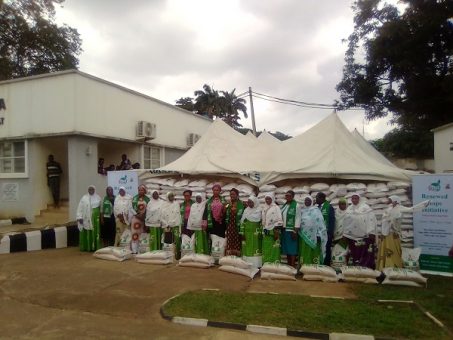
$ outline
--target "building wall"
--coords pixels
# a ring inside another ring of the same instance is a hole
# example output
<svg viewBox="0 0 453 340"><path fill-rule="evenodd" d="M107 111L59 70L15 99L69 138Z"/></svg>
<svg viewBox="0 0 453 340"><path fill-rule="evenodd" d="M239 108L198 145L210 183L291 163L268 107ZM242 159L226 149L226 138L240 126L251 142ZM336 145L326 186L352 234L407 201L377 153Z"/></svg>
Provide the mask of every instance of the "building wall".
<svg viewBox="0 0 453 340"><path fill-rule="evenodd" d="M453 172L453 148L453 129L453 125L444 129L439 130L434 132L434 147L435 169L436 173Z"/></svg>
<svg viewBox="0 0 453 340"><path fill-rule="evenodd" d="M88 186L93 184L96 188L96 191L102 198L105 194L105 189L107 185L107 176L99 175L97 171L98 156L97 145L98 141L94 138L84 137L68 137L68 159L69 191L69 216L72 221L76 218L76 212L78 204L82 196L87 193Z"/></svg>
<svg viewBox="0 0 453 340"><path fill-rule="evenodd" d="M133 94L121 88L107 84L85 77L77 75L75 76L76 90L75 115L76 121L75 130L99 135L103 135L132 140L136 140L136 126L138 121L146 121L156 124L156 137L152 142L156 144L172 146L182 148L187 148L187 134L192 133L202 135L210 125L211 121L204 118L179 109L167 104L138 95Z"/></svg>
<svg viewBox="0 0 453 340"><path fill-rule="evenodd" d="M186 152L182 150L169 148L165 148L164 165L168 164L174 161L180 157Z"/></svg>

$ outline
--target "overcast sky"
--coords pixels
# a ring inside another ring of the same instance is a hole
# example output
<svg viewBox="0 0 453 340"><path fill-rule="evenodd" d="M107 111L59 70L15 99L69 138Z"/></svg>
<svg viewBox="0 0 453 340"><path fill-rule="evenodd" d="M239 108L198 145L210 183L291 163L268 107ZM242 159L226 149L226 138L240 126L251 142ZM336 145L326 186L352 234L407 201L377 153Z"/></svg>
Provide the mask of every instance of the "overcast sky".
<svg viewBox="0 0 453 340"><path fill-rule="evenodd" d="M341 80L346 44L342 42L353 30L352 0L104 0L65 0L63 9L57 9L57 21L78 29L83 41L79 67L81 71L114 82L172 104L177 98L191 96L206 83L218 90L231 90L236 87L236 95L246 91L250 85L254 91L278 97L302 101L331 104L338 96L334 86ZM303 132L330 114L330 110L310 109L274 103L254 98L257 130L280 131L294 136ZM372 139L381 137L391 128L386 119L365 123L365 138ZM360 111L339 112L340 117L349 129L357 128L362 133L364 114ZM240 119L244 126L251 127L250 119Z"/></svg>

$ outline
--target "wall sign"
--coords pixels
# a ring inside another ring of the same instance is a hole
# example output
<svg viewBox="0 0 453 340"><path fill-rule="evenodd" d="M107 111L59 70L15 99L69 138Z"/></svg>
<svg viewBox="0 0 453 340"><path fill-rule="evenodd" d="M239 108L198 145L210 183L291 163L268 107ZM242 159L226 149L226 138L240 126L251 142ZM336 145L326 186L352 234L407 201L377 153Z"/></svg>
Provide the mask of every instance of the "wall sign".
<svg viewBox="0 0 453 340"><path fill-rule="evenodd" d="M115 195L117 195L120 187L122 186L125 187L127 193L133 196L138 194L138 185L139 185L137 172L133 171L129 171L107 171L108 181L108 186L112 186Z"/></svg>

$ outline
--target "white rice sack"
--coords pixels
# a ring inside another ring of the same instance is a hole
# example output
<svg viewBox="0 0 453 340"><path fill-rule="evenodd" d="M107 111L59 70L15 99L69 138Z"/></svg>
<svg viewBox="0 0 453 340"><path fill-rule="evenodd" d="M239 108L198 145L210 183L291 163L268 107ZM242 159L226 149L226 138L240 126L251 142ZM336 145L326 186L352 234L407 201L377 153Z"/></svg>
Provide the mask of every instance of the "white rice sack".
<svg viewBox="0 0 453 340"><path fill-rule="evenodd" d="M338 277L320 275L312 274L304 274L303 276L303 280L310 281L315 281L332 282L338 282Z"/></svg>
<svg viewBox="0 0 453 340"><path fill-rule="evenodd" d="M209 255L201 254L194 254L193 257L193 261L196 262L211 265L213 265L215 261L213 257Z"/></svg>
<svg viewBox="0 0 453 340"><path fill-rule="evenodd" d="M96 250L94 254L112 254L112 251L114 247L112 246L108 246L110 247L106 247Z"/></svg>
<svg viewBox="0 0 453 340"><path fill-rule="evenodd" d="M300 269L301 272L305 275L313 275L328 276L337 278L336 277L336 271L332 268L330 266L322 265L302 265Z"/></svg>
<svg viewBox="0 0 453 340"><path fill-rule="evenodd" d="M387 193L383 192L369 192L365 193L365 195L367 198L382 198L387 196Z"/></svg>
<svg viewBox="0 0 453 340"><path fill-rule="evenodd" d="M138 252L141 253L145 253L149 251L150 250L149 239L149 233L142 233L140 234L139 243L139 248Z"/></svg>
<svg viewBox="0 0 453 340"><path fill-rule="evenodd" d="M148 178L150 179L146 179L144 182L147 184L155 184L160 185L161 183L160 179L158 178Z"/></svg>
<svg viewBox="0 0 453 340"><path fill-rule="evenodd" d="M296 194L305 194L305 195L309 193L310 191L310 187L306 185L302 186L297 186L292 189L295 193Z"/></svg>
<svg viewBox="0 0 453 340"><path fill-rule="evenodd" d="M195 262L194 257L195 254L193 253L191 254L187 254L181 257L181 260L180 258L179 263L188 262Z"/></svg>
<svg viewBox="0 0 453 340"><path fill-rule="evenodd" d="M421 284L413 281L397 280L391 280L387 278L386 277L382 283L384 285L396 285L400 286L419 287L423 287L425 286Z"/></svg>
<svg viewBox="0 0 453 340"><path fill-rule="evenodd" d="M222 187L222 191L224 192L229 191L237 186L238 184L234 182L230 182L232 183L229 183Z"/></svg>
<svg viewBox="0 0 453 340"><path fill-rule="evenodd" d="M216 235L210 235L211 239L211 254L217 263L221 257L222 258L225 254L226 238L223 238Z"/></svg>
<svg viewBox="0 0 453 340"><path fill-rule="evenodd" d="M383 197L375 200L379 201L376 203L389 204L389 200L388 197ZM369 202L368 204L370 204Z"/></svg>
<svg viewBox="0 0 453 340"><path fill-rule="evenodd" d="M219 259L219 265L222 265L235 267L239 268L248 269L252 267L252 264L245 261L241 258L236 256L225 256Z"/></svg>
<svg viewBox="0 0 453 340"><path fill-rule="evenodd" d="M403 264L404 268L416 271L420 270L419 269L419 258L421 254L421 248L417 248L413 249L402 248L402 256Z"/></svg>
<svg viewBox="0 0 453 340"><path fill-rule="evenodd" d="M390 182L388 182L387 185L390 190L397 189L406 189L410 187L410 182L394 181Z"/></svg>
<svg viewBox="0 0 453 340"><path fill-rule="evenodd" d="M293 189L292 188L291 186L284 186L276 188L275 193L278 194L284 194L288 191Z"/></svg>
<svg viewBox="0 0 453 340"><path fill-rule="evenodd" d="M348 277L344 277L344 281L349 282L357 282L369 284L378 284L378 281L374 278L359 277L347 276Z"/></svg>
<svg viewBox="0 0 453 340"><path fill-rule="evenodd" d="M310 186L310 191L328 191L330 190L330 186L328 184L324 183L315 183Z"/></svg>
<svg viewBox="0 0 453 340"><path fill-rule="evenodd" d="M371 198L367 200L367 204L370 206L372 206L376 204L377 204L381 203L379 201L379 199L375 198Z"/></svg>
<svg viewBox="0 0 453 340"><path fill-rule="evenodd" d="M212 265L204 263L196 262L179 262L178 266L185 267L189 267L205 269L210 268Z"/></svg>
<svg viewBox="0 0 453 340"><path fill-rule="evenodd" d="M352 194L358 193L361 197L361 199L367 198L365 196L365 190L358 190L356 191L351 191L347 193L344 197L346 198L350 198L354 195Z"/></svg>
<svg viewBox="0 0 453 340"><path fill-rule="evenodd" d="M388 204L384 204L381 203L377 204L376 204L371 207L375 210L383 210L387 208L388 208Z"/></svg>
<svg viewBox="0 0 453 340"><path fill-rule="evenodd" d="M424 277L419 273L415 271L403 268L395 268L391 267L393 268L385 268L384 267L383 272L388 279L394 281L412 281L421 284L427 284L427 278Z"/></svg>
<svg viewBox="0 0 453 340"><path fill-rule="evenodd" d="M130 248L130 245L132 237L131 231L128 229L126 229L123 233L120 238L120 241L119 246L122 247L126 248Z"/></svg>
<svg viewBox="0 0 453 340"><path fill-rule="evenodd" d="M266 262L261 268L261 273L265 272L270 273L282 274L287 275L296 275L297 271L294 267L284 264L278 263L274 263Z"/></svg>
<svg viewBox="0 0 453 340"><path fill-rule="evenodd" d="M280 199L276 199L276 203L279 205L282 205L286 203L286 200L284 199L278 198Z"/></svg>
<svg viewBox="0 0 453 340"><path fill-rule="evenodd" d="M199 179L201 180L196 180L189 182L187 186L192 187L206 187L207 183L208 183L207 180L203 179Z"/></svg>
<svg viewBox="0 0 453 340"><path fill-rule="evenodd" d="M172 258L164 259L149 259L137 258L136 256L136 261L139 263L145 264L164 265L173 263L173 259Z"/></svg>
<svg viewBox="0 0 453 340"><path fill-rule="evenodd" d="M162 250L165 251L170 254L172 259L174 259L175 253L175 246L172 242L172 244L162 243Z"/></svg>
<svg viewBox="0 0 453 340"><path fill-rule="evenodd" d="M161 183L161 185L171 187L173 187L175 182L176 182L176 180L171 178L166 178L168 179L163 179Z"/></svg>
<svg viewBox="0 0 453 340"><path fill-rule="evenodd" d="M189 235L183 234L181 238L181 250L194 250L195 242L195 234L192 235L192 237L187 236Z"/></svg>
<svg viewBox="0 0 453 340"><path fill-rule="evenodd" d="M172 254L166 251L160 250L153 250L155 251L150 251L145 253L136 255L136 259L147 260L165 260L170 259L172 258Z"/></svg>
<svg viewBox="0 0 453 340"><path fill-rule="evenodd" d="M337 197L333 199L330 201L330 203L331 205L338 206L339 202L339 199L341 198Z"/></svg>
<svg viewBox="0 0 453 340"><path fill-rule="evenodd" d="M378 191L384 192L388 192L389 190L389 189L386 183L379 183L375 186L377 186Z"/></svg>
<svg viewBox="0 0 453 340"><path fill-rule="evenodd" d="M259 186L259 191L262 192L272 192L276 190L274 189L278 188L274 185L272 184L266 184L268 185L264 185L260 187Z"/></svg>
<svg viewBox="0 0 453 340"><path fill-rule="evenodd" d="M254 187L248 184L239 184L236 188L240 193L244 193L248 195L253 194L255 190Z"/></svg>
<svg viewBox="0 0 453 340"><path fill-rule="evenodd" d="M258 196L256 197L260 199L262 198L263 199L268 195L270 195L274 196L274 192L265 191L267 192L262 191L264 192L259 192Z"/></svg>
<svg viewBox="0 0 453 340"><path fill-rule="evenodd" d="M261 271L261 279L280 280L291 280L296 281L296 279L294 275L289 275L281 274L270 272L265 272Z"/></svg>
<svg viewBox="0 0 453 340"><path fill-rule="evenodd" d="M145 185L149 194L150 193L152 192L150 191L159 190L160 190L160 185L158 184L147 184Z"/></svg>
<svg viewBox="0 0 453 340"><path fill-rule="evenodd" d="M335 192L330 193L327 197L326 200L330 202L337 197L337 193Z"/></svg>
<svg viewBox="0 0 453 340"><path fill-rule="evenodd" d="M346 266L347 262L346 261L346 256L348 252L348 247L344 248L341 244L337 243L332 249L331 258L331 267L337 270L342 269L340 268Z"/></svg>
<svg viewBox="0 0 453 340"><path fill-rule="evenodd" d="M181 180L180 180L174 183L174 187L183 187L188 186L189 182L189 180L187 179L183 179Z"/></svg>
<svg viewBox="0 0 453 340"><path fill-rule="evenodd" d="M376 183L370 183L369 185L368 183L366 190L371 193L372 192L376 192L377 190L378 192Z"/></svg>
<svg viewBox="0 0 453 340"><path fill-rule="evenodd" d="M118 258L127 259L133 258L132 257L132 253L130 249L119 247L114 247L112 250L112 255L113 255Z"/></svg>
<svg viewBox="0 0 453 340"><path fill-rule="evenodd" d="M255 275L259 272L259 269L257 268L251 268L247 269L235 267L227 265L224 265L218 268L222 271L223 271L241 275L248 277L251 279L253 279Z"/></svg>
<svg viewBox="0 0 453 340"><path fill-rule="evenodd" d="M364 183L360 183L354 182L346 185L347 190L350 191L354 192L355 191L365 191L367 187Z"/></svg>
<svg viewBox="0 0 453 340"><path fill-rule="evenodd" d="M207 184L206 183L206 188L207 190L211 190L213 186L217 184L221 186L223 189L223 187L225 183L221 181L217 181L215 182L211 182Z"/></svg>
<svg viewBox="0 0 453 340"><path fill-rule="evenodd" d="M116 255L110 254L95 254L94 252L93 256L98 259L108 260L111 261L115 261L122 262L128 259L126 258L121 258L114 256Z"/></svg>
<svg viewBox="0 0 453 340"><path fill-rule="evenodd" d="M371 269L366 267L354 266L345 266L341 268L341 271L344 277L352 277L371 278L375 278L380 277L381 273L380 271Z"/></svg>
<svg viewBox="0 0 453 340"><path fill-rule="evenodd" d="M407 191L404 189L399 188L401 189L396 189L391 191L387 193L389 195L387 196L395 195L399 196L402 195L406 195L406 194Z"/></svg>

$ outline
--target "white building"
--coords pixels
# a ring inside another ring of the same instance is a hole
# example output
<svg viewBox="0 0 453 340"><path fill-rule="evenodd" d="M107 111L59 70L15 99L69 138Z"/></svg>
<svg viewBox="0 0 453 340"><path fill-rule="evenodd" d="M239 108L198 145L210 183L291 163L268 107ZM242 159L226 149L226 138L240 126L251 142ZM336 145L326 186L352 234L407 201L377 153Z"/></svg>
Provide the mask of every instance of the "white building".
<svg viewBox="0 0 453 340"><path fill-rule="evenodd" d="M105 158L105 165L119 164L123 153L133 162L139 162L142 168L157 168L173 161L182 155L190 146L189 139L203 134L211 124L211 120L194 114L148 96L76 70L66 71L0 82L0 218L15 216L24 216L31 221L53 201L46 180L46 164L49 153L62 165L61 198L69 200L70 218L74 218L76 207L80 198L86 191L89 184L97 185L99 195L103 196L107 181L106 177L97 173L98 158Z"/></svg>
<svg viewBox="0 0 453 340"><path fill-rule="evenodd" d="M453 173L453 122L448 124L441 126L431 130L434 134L434 149L435 171L437 173Z"/></svg>

